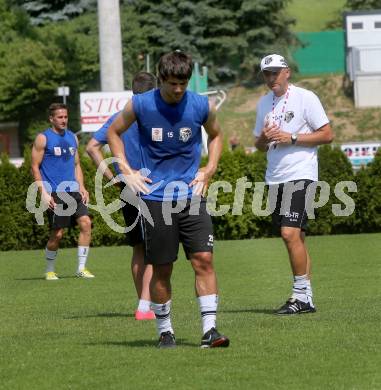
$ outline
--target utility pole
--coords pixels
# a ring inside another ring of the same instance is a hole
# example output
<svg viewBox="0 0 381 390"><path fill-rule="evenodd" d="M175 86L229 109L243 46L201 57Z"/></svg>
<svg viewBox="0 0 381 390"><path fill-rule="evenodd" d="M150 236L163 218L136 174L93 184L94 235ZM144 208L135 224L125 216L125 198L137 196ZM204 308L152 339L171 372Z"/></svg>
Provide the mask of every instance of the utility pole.
<svg viewBox="0 0 381 390"><path fill-rule="evenodd" d="M116 92L124 90L123 65L122 54L121 34L120 15L119 0L98 0L98 17L99 39L100 65L101 89L104 92Z"/></svg>

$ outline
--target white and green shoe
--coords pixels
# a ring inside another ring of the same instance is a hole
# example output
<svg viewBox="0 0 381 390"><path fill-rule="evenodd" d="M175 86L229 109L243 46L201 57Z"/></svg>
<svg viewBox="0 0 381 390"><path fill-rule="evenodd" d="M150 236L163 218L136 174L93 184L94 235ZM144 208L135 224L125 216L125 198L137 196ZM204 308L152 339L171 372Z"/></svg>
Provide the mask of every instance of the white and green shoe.
<svg viewBox="0 0 381 390"><path fill-rule="evenodd" d="M76 275L79 278L93 278L96 276L94 275L90 272L90 271L85 268L85 269L82 270L77 272Z"/></svg>

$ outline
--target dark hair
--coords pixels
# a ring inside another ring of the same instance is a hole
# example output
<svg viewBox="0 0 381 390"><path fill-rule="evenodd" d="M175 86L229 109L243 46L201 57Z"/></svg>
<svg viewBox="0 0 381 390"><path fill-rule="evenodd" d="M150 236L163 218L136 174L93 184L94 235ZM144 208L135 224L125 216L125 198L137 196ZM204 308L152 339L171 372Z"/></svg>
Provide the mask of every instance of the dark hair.
<svg viewBox="0 0 381 390"><path fill-rule="evenodd" d="M148 72L141 71L136 74L133 79L132 84L132 89L134 94L140 94L155 88L157 83L156 78L154 75Z"/></svg>
<svg viewBox="0 0 381 390"><path fill-rule="evenodd" d="M64 109L68 111L68 108L66 104L62 103L53 103L49 106L48 111L49 118L51 116L54 116L55 111L57 110Z"/></svg>
<svg viewBox="0 0 381 390"><path fill-rule="evenodd" d="M158 71L160 80L166 81L169 77L173 77L182 80L188 80L192 77L193 65L191 56L183 52L179 51L175 51L166 54L161 57L158 64Z"/></svg>

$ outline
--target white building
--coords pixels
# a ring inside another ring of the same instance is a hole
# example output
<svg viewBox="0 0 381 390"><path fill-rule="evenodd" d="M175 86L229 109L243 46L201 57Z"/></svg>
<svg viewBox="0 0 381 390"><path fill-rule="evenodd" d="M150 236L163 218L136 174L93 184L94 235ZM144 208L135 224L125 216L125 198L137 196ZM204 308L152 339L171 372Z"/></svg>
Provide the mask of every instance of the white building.
<svg viewBox="0 0 381 390"><path fill-rule="evenodd" d="M381 10L371 10L367 11L348 12L344 14L344 26L346 34L346 69L350 79L354 84L354 94L355 106L360 108L365 107L381 107Z"/></svg>

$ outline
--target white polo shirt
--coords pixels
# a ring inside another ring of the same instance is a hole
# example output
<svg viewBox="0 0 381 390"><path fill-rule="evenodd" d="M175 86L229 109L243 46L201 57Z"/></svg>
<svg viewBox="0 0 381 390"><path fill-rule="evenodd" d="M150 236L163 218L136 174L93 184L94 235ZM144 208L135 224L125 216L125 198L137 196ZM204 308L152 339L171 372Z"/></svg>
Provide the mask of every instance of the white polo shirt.
<svg viewBox="0 0 381 390"><path fill-rule="evenodd" d="M329 123L327 116L318 97L313 92L293 85L289 85L289 92L287 98L287 93L280 97L276 97L271 91L260 99L257 106L256 124L253 132L255 137L259 137L266 121L275 121L276 124L280 124L282 130L289 133L308 134L316 130ZM295 145L269 145L267 156L266 184L277 184L296 180L306 179L318 181L318 173L317 147L310 147Z"/></svg>

